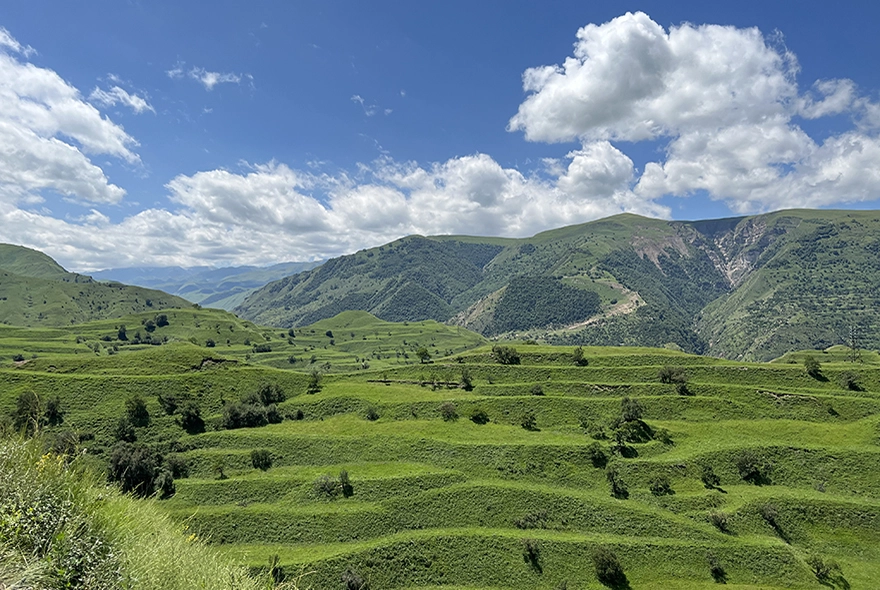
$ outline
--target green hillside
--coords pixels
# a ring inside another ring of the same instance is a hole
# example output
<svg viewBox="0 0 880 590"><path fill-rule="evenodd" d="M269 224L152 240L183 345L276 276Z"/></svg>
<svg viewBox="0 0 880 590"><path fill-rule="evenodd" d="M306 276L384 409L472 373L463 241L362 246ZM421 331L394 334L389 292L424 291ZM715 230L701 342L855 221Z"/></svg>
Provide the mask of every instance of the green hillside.
<svg viewBox="0 0 880 590"><path fill-rule="evenodd" d="M160 291L118 284L105 284L94 281L91 277L67 272L51 258L39 252L21 247L2 244L0 248L0 323L19 326L65 326L105 318L116 318L129 314L173 307L192 307L187 301Z"/></svg>
<svg viewBox="0 0 880 590"><path fill-rule="evenodd" d="M855 364L846 349L794 352L773 363L736 362L653 348L540 346L512 342L513 348L484 345L436 322L389 324L364 313L349 312L295 331L291 340L328 356L344 344L356 357L371 349L390 350L418 337L431 359L385 357L374 366L313 377L306 371L282 370L262 361L244 339L280 345L280 335L217 310L167 310L168 323L149 332L162 346L103 339L119 329L110 321L60 329L7 327L0 334L0 414L14 416L31 391L44 436L59 448L84 447L93 461L112 462L118 454L144 448L158 474L175 472L173 490L152 504L234 561L262 572L272 563L278 576L307 574L299 588L360 588L447 588L492 589L521 588L712 588L720 580L735 588L872 588L880 565L880 356L865 351ZM141 315L124 318L129 336L157 317ZM219 330L234 336L210 348L201 342ZM804 361L811 356L820 364L808 374ZM446 356L439 350L455 342L462 347ZM25 351L25 360L13 360L12 350ZM191 423L195 406L201 424Z"/></svg>
<svg viewBox="0 0 880 590"><path fill-rule="evenodd" d="M829 211L793 210L751 217L689 222L654 220L629 214L546 232L520 240L455 236L410 237L326 262L321 267L268 284L248 297L235 311L254 322L283 327L299 326L352 309L361 309L391 321L433 319L467 327L488 336L531 339L554 344L675 346L683 350L742 360L769 360L791 350L849 343L848 335L857 332L861 348L879 349L878 320L880 213L872 211ZM565 287L587 292L599 304L582 302Z"/></svg>

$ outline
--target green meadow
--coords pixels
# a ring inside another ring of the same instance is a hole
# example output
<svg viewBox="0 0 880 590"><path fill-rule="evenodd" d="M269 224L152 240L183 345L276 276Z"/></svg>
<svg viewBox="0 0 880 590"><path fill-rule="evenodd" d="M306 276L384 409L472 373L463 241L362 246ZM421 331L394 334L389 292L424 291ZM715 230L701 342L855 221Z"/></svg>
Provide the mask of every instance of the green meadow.
<svg viewBox="0 0 880 590"><path fill-rule="evenodd" d="M864 350L855 361L849 349L793 353L769 363L737 362L649 348L550 346L508 342L502 351L473 332L432 322L389 323L355 311L294 330L261 327L221 311L191 308L148 313L61 328L0 328L0 414L13 415L23 392L60 402L64 421L44 428L46 438L72 436L99 470L111 459L129 400L141 398L150 417L127 433L175 466L174 490L163 499L142 500L238 565L289 580L299 577L299 588L503 589L696 588L874 588L880 573L880 357ZM230 419L232 405L252 404L256 391L275 391L267 424L246 428ZM202 427L186 429L180 408L189 402L199 407ZM804 367L808 355L820 363L811 375Z"/></svg>

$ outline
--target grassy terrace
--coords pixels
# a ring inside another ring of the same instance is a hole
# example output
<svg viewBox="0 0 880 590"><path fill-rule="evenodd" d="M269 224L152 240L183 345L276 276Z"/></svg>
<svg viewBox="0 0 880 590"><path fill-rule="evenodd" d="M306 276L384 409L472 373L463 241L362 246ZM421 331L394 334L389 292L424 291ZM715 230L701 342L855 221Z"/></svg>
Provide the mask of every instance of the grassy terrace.
<svg viewBox="0 0 880 590"><path fill-rule="evenodd" d="M237 341L205 348L202 333L193 342L184 336L184 315L168 317L181 333L162 346L120 346L114 355L88 346L116 328L109 323L53 330L0 329L0 412L12 411L17 394L28 389L43 397L57 394L66 411L64 427L92 435L86 446L105 458L127 397L139 393L147 402L151 424L137 429L138 438L186 460L190 477L176 480L176 495L155 505L235 561L259 570L275 559L289 576L305 572L312 588L340 588L346 570L370 582L370 587L423 589L602 588L591 556L601 546L614 552L626 576L617 587L690 589L714 587L722 579L731 588L873 588L880 573L880 363L875 353L864 353L860 364L849 363L841 350L813 353L822 364L819 378L808 376L798 353L767 364L740 363L656 349L585 347L586 366L575 366L571 347L517 345L521 363L501 366L481 340L440 325L374 324L362 316L345 316L297 331L291 345L276 329L265 342L283 347L316 348L332 366L321 378L319 391L308 393L308 373L269 361L243 343L265 330L243 322L232 326ZM284 421L257 428L222 429L223 407L268 381L287 393L278 407ZM157 401L171 394L200 401L206 432L188 435ZM186 310L189 320L215 332L219 316L208 310ZM252 467L251 450L268 449L273 465L265 472ZM840 566L820 581L810 568L815 556ZM660 381L659 372L669 366L681 368L686 387ZM429 330L438 330L417 343L432 350L430 363L419 363L410 347ZM625 398L639 401L640 416L621 421ZM371 351L396 349L410 355L376 359ZM857 387L841 386L846 372L857 373ZM374 359L356 367L352 356ZM476 413L488 419L483 425L471 420ZM707 467L718 479L706 485ZM471 388L457 386L469 375ZM613 493L609 473L621 489ZM350 488L338 479L347 472Z"/></svg>

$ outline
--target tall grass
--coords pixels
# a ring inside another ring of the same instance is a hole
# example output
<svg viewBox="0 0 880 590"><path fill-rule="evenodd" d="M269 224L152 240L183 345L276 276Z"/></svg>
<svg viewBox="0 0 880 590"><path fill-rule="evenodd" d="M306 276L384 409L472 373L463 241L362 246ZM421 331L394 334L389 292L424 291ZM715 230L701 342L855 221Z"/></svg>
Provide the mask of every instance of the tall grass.
<svg viewBox="0 0 880 590"><path fill-rule="evenodd" d="M0 441L0 588L46 590L81 588L96 590L116 588L162 590L265 590L271 588L297 590L299 579L279 584L269 575L254 577L243 568L229 564L183 525L174 523L150 501L135 501L103 483L82 457L73 458L45 452L39 439L26 440L5 438Z"/></svg>

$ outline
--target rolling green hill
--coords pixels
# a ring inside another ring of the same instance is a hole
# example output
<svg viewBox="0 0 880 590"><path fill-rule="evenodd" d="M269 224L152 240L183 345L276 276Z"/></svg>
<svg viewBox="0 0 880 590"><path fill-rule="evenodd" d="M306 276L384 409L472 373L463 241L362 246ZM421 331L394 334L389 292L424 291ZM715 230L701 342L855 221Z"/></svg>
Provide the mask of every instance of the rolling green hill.
<svg viewBox="0 0 880 590"><path fill-rule="evenodd" d="M235 311L254 322L285 327L304 325L346 310L361 309L391 321L433 319L467 327L488 336L531 339L556 344L609 344L673 346L684 350L742 360L769 360L792 350L850 343L853 334L861 348L880 349L880 256L880 212L792 210L757 216L692 222L654 220L628 214L546 232L522 240L455 236L411 237L328 261L320 267L269 284L249 296ZM577 295L576 290L587 292L591 303Z"/></svg>
<svg viewBox="0 0 880 590"><path fill-rule="evenodd" d="M100 283L87 276L68 272L45 254L26 248L4 244L0 244L0 323L21 326L65 326L97 319L117 318L128 314L175 307L191 307L190 303L185 300L160 291L118 284L106 284Z"/></svg>
<svg viewBox="0 0 880 590"><path fill-rule="evenodd" d="M281 345L282 335L217 310L166 310L167 323L149 333L160 346L116 340L118 322L106 321L62 328L0 328L0 415L14 414L22 395L32 391L43 409L55 396L63 418L43 430L46 439L89 449L86 458L107 463L120 448L142 448L177 473L171 498L150 501L150 509L165 511L188 534L206 539L231 560L262 572L272 564L278 577L305 574L299 588L346 588L346 580L368 582L370 588L467 588L473 590L587 588L709 589L720 581L739 589L873 588L880 566L880 356L866 352L856 364L846 349L794 352L772 363L737 362L654 348L586 347L579 358L572 347L508 343L515 349L502 351L435 322L391 324L362 312L349 312L294 331L293 342L323 354L391 350L415 339L433 352L429 361L388 357L370 367L324 374L315 388L307 372L277 369L244 341ZM274 392L272 424L247 428L228 419L259 391ZM148 418L122 435L118 424L138 396L144 403ZM181 408L195 402L204 425L186 431ZM156 317L143 314L124 318L129 339ZM427 343L456 338L463 347L445 356ZM205 345L218 331L230 334L230 344ZM811 376L803 365L809 354L821 363ZM119 436L134 436L134 447L116 445ZM25 360L12 360L12 350L25 351Z"/></svg>

